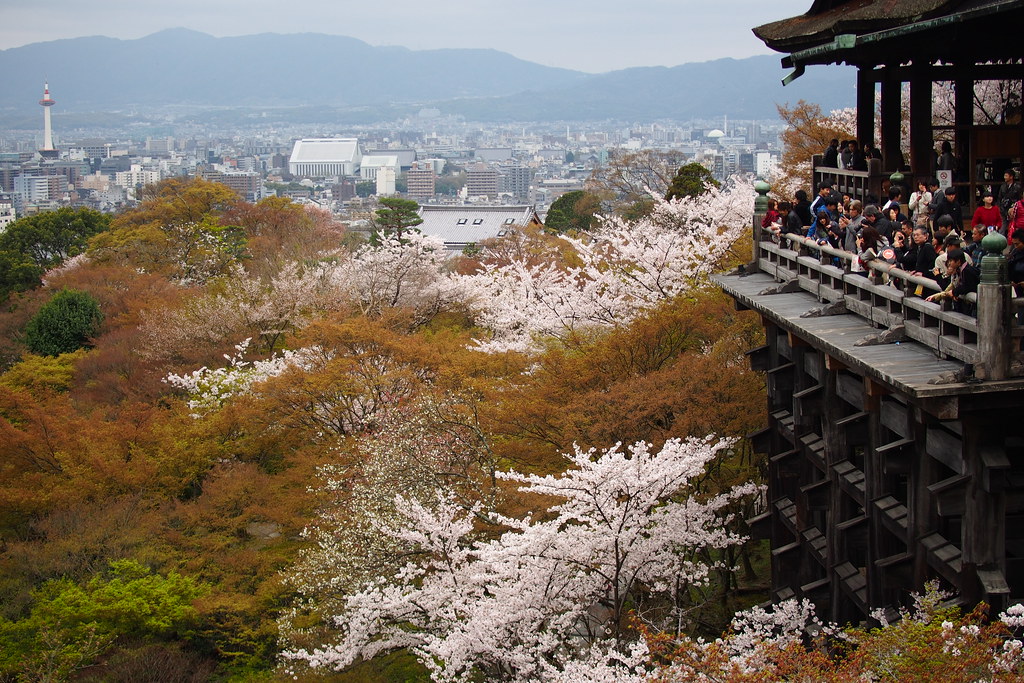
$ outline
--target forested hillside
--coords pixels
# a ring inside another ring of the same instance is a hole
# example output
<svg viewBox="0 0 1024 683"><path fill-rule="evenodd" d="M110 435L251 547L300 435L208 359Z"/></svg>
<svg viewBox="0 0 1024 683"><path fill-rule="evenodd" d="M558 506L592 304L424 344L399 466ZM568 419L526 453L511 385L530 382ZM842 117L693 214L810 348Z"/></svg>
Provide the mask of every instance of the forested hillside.
<svg viewBox="0 0 1024 683"><path fill-rule="evenodd" d="M641 671L669 666L756 672L754 661L735 659L752 641L697 647L685 635L719 635L737 610L764 599L765 549L747 541L743 520L761 510L760 466L742 437L762 426L762 378L749 370L742 353L758 343L759 325L708 284L707 275L740 261L754 193L742 182L653 206L636 221L607 216L588 232L556 236L528 227L461 257L447 258L441 243L414 233L376 233L369 244L323 214L276 198L245 204L221 184L171 179L148 189L140 206L110 219L81 209L24 218L0 237L4 305L0 317L0 681L377 680L642 680ZM784 638L760 638L795 662L793 631L809 622L806 607L788 606L774 619L752 616L746 623L788 625Z"/></svg>

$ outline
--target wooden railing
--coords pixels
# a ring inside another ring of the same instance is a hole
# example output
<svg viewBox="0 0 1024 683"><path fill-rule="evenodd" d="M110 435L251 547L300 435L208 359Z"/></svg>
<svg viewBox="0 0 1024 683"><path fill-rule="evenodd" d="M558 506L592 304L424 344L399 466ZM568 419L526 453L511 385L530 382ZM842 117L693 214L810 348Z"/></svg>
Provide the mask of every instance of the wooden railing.
<svg viewBox="0 0 1024 683"><path fill-rule="evenodd" d="M869 270L863 274L850 272L856 255L795 234L786 234L776 243L771 232L760 227L761 215L754 214L754 269L772 276L781 285L779 292L797 288L813 295L824 305L818 314L852 313L866 319L874 326L889 331L891 340L910 339L934 349L940 357L957 359L974 366L976 376L983 379L1001 379L1024 375L1024 353L1020 352L1024 331L1018 312L1024 305L1024 298L1013 298L1012 287L1005 280L1005 260L1002 255L988 256L994 262L983 265L983 280L977 293L964 297L978 311L976 316L953 311L947 299L940 303L927 302L925 298L941 289L931 278L917 276L885 262L873 261L867 264ZM999 268L998 260L1002 260L1002 281L994 282L991 270Z"/></svg>
<svg viewBox="0 0 1024 683"><path fill-rule="evenodd" d="M877 198L885 199L888 189L886 182L890 177L882 171L882 162L877 159L868 159L868 171L856 171L830 167L822 165L822 155L814 155L812 159L812 170L813 188L818 188L822 182L828 182L841 194L847 194L854 198L863 200L867 196L872 195Z"/></svg>

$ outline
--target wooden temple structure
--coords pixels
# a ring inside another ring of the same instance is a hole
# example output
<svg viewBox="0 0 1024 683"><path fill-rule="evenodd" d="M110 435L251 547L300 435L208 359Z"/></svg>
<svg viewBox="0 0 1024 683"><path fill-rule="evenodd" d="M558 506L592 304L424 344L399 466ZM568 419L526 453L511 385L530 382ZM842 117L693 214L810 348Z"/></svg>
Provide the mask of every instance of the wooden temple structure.
<svg viewBox="0 0 1024 683"><path fill-rule="evenodd" d="M853 0L815 0L808 13L757 27L752 31L770 48L786 54L781 65L791 71L784 82L798 78L809 66L845 63L856 67L857 140L881 149L882 161L867 171L816 170L815 182L827 176L836 180L840 188L860 197L865 189L881 197L891 173L905 174L909 191L917 188L913 180L934 176L936 149L941 141L950 141L959 166L954 182L960 189L960 199L973 211L984 189L997 189L1007 168L1016 168L1019 179L1024 148L1024 120L1021 116L1021 83L1024 78L1024 45L1020 28L1024 23L1024 3L1019 0ZM976 83L994 81L1009 85L1008 107L998 112L982 111L976 100ZM953 83L953 120L933 121L933 100L939 83Z"/></svg>
<svg viewBox="0 0 1024 683"><path fill-rule="evenodd" d="M766 373L768 428L752 437L756 449L768 456L767 512L750 522L753 533L771 540L773 598L805 597L814 601L822 617L842 622L865 620L874 608L900 607L929 580L937 579L970 607L983 600L998 609L1024 598L1024 330L1024 301L1006 280L1005 238L995 232L986 238L980 290L969 297L977 312L970 316L924 299L937 285L885 264L875 264L868 276L849 272L853 255L788 234L779 244L759 226L769 187L760 182L753 226L753 261L741 271L716 278L741 308L757 311L765 328L765 345L747 352L753 367ZM1024 42L1013 35L1024 23L1024 2L856 1L816 0L807 14L757 28L754 32L772 48L789 53L782 62L798 74L808 65L844 62L858 66L859 136L872 140L875 84L881 84L882 155L896 159L899 142L899 89L910 81L910 169L930 168L933 133L930 90L933 81L952 80L957 84L956 150L966 159L989 157L1018 165L1024 148L1020 122L985 127L972 124L970 83L989 78L1021 79ZM963 182L972 189L987 179L971 174Z"/></svg>

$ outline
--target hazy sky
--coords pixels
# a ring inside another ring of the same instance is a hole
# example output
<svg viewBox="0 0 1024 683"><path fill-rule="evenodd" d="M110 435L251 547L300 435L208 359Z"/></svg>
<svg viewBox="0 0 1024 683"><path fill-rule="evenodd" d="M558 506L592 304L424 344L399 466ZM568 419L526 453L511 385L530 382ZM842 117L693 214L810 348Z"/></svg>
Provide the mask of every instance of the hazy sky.
<svg viewBox="0 0 1024 683"><path fill-rule="evenodd" d="M415 49L489 47L538 63L596 73L634 66L669 66L730 56L739 58L771 52L749 31L753 26L806 12L812 0L700 0L433 0L392 0L388 2L340 0L113 0L0 0L0 50L55 39L99 35L133 40L166 28L185 27L217 36L311 32L350 36L374 45L397 45Z"/></svg>

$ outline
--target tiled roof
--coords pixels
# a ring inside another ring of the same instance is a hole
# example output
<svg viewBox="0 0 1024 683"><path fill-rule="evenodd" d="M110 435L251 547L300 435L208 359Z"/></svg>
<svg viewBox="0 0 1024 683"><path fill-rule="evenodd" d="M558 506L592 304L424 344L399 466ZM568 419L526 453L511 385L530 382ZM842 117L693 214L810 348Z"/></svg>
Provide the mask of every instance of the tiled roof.
<svg viewBox="0 0 1024 683"><path fill-rule="evenodd" d="M435 206L427 205L420 208L420 216L425 220L416 228L424 234L440 237L449 249L460 249L467 245L477 243L483 240L503 236L514 225L526 225L536 218L534 207L528 205L508 206Z"/></svg>
<svg viewBox="0 0 1024 683"><path fill-rule="evenodd" d="M849 0L845 2L833 0L817 0L806 14L769 23L752 29L755 35L769 47L780 52L790 52L829 42L837 35L846 33L861 34L897 27L950 12L964 3L953 0Z"/></svg>

